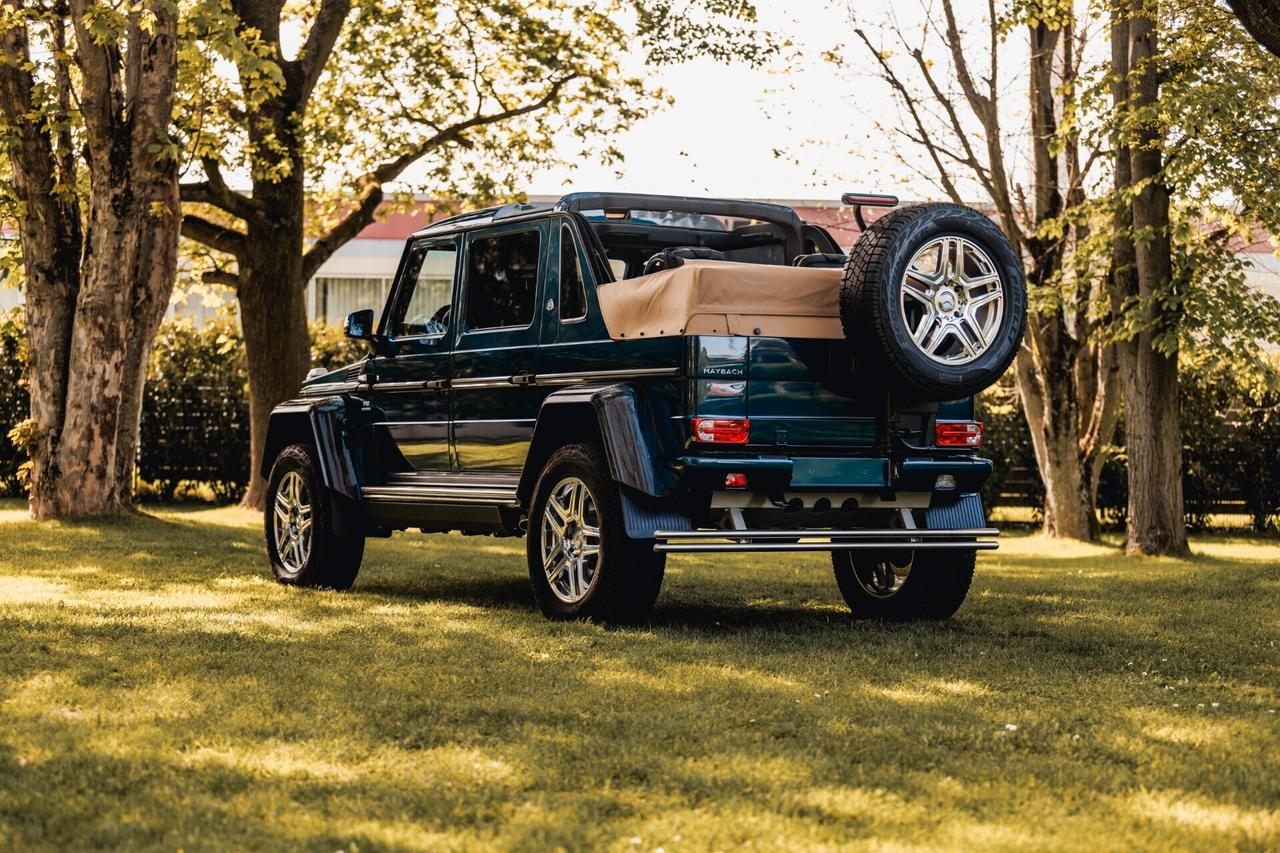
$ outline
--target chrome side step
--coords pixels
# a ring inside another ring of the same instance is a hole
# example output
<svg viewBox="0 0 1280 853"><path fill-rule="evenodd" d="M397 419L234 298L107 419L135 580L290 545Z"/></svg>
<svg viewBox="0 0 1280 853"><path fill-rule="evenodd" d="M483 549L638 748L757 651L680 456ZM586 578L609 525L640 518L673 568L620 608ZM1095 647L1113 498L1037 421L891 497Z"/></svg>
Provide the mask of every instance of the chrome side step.
<svg viewBox="0 0 1280 853"><path fill-rule="evenodd" d="M376 502L441 505L516 506L516 488L472 487L452 484L447 485L399 485L369 486L362 489L362 498Z"/></svg>
<svg viewBox="0 0 1280 853"><path fill-rule="evenodd" d="M998 543L992 540L1000 534L996 528L952 529L948 530L926 529L907 530L895 528L841 530L819 529L777 530L726 530L656 531L654 551L663 553L694 552L834 551L839 550L919 550L932 549L993 550L998 548Z"/></svg>

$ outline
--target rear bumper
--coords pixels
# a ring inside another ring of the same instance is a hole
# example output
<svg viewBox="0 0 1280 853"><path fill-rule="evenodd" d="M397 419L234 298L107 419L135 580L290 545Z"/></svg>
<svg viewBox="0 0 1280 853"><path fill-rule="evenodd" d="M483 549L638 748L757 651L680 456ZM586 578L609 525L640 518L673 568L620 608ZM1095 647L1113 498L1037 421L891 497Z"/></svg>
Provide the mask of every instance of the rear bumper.
<svg viewBox="0 0 1280 853"><path fill-rule="evenodd" d="M738 530L656 531L654 550L661 553L695 552L830 551L859 550L993 550L998 548L999 529L983 527L941 530L928 529L776 530Z"/></svg>
<svg viewBox="0 0 1280 853"><path fill-rule="evenodd" d="M682 456L675 460L677 469L687 483L714 488L722 486L724 476L729 473L744 473L753 486L777 489L806 490L858 489L887 489L907 491L933 491L941 475L948 475L953 483L952 490L957 493L976 492L984 485L992 470L992 461L979 457L911 457L898 460L881 457L828 457L745 455L739 456Z"/></svg>

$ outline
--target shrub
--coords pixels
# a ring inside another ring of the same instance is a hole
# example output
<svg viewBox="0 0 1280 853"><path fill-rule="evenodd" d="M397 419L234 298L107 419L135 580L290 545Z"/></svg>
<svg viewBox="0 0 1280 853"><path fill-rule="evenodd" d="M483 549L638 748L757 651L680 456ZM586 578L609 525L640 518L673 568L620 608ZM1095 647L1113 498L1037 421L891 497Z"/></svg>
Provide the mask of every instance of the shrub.
<svg viewBox="0 0 1280 853"><path fill-rule="evenodd" d="M1012 369L997 383L980 394L975 401L975 418L984 424L984 445L982 453L993 461L993 474L982 491L983 504L989 510L997 506L1006 490L1015 488L1023 493L1038 515L1043 503L1043 486L1039 477L1030 434L1015 387Z"/></svg>
<svg viewBox="0 0 1280 853"><path fill-rule="evenodd" d="M30 404L24 376L28 357L23 311L19 306L0 313L0 496L25 496L26 490L21 474L28 455L17 445L21 426L28 418Z"/></svg>
<svg viewBox="0 0 1280 853"><path fill-rule="evenodd" d="M332 370L360 361L368 354L368 343L347 338L341 328L320 322L310 324L311 346L311 364L313 368L317 367Z"/></svg>
<svg viewBox="0 0 1280 853"><path fill-rule="evenodd" d="M247 483L249 434L247 379L241 335L237 323L225 317L198 329L186 320L165 322L158 335L150 359L147 384L144 394L137 476L150 484L156 497L170 501L190 491L185 481L205 482L215 500L226 501L238 498Z"/></svg>

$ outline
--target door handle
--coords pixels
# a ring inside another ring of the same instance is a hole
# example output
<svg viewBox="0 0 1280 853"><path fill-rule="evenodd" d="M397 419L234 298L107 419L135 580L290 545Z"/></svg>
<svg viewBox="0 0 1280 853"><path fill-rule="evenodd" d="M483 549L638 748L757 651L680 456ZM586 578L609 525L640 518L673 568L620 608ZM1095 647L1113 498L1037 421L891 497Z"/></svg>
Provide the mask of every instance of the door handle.
<svg viewBox="0 0 1280 853"><path fill-rule="evenodd" d="M431 390L441 390L449 388L450 384L450 379L436 379L423 382L423 388Z"/></svg>
<svg viewBox="0 0 1280 853"><path fill-rule="evenodd" d="M520 374L517 374L510 377L510 383L517 385L530 385L534 383L535 379L535 375L530 373L524 373Z"/></svg>

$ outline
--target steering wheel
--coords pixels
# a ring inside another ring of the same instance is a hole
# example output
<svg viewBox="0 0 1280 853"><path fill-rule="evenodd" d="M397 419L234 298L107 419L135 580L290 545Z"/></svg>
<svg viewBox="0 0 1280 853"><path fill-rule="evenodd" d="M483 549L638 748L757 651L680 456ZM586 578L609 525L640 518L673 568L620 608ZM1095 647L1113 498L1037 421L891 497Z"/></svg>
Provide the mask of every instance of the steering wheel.
<svg viewBox="0 0 1280 853"><path fill-rule="evenodd" d="M642 269L642 275L647 275L661 271L674 268L683 265L683 259L671 253L671 250L662 250L650 257L645 263Z"/></svg>

